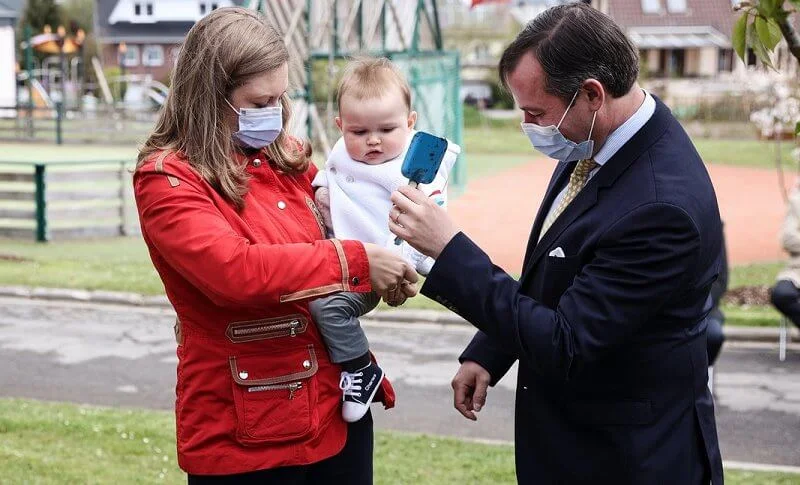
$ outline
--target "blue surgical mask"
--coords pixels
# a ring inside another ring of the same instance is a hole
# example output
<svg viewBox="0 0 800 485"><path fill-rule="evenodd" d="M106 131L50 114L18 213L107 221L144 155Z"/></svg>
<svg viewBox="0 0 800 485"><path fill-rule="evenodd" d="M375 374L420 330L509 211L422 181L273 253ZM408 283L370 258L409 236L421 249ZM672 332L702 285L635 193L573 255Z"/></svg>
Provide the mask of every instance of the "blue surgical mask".
<svg viewBox="0 0 800 485"><path fill-rule="evenodd" d="M258 108L243 108L239 110L235 109L226 99L226 103L238 114L239 130L233 134L234 139L246 146L256 149L260 149L272 144L281 132L283 123L281 106Z"/></svg>
<svg viewBox="0 0 800 485"><path fill-rule="evenodd" d="M568 139L560 132L559 128L573 104L579 91L576 91L567 109L558 124L545 127L532 123L521 123L522 130L528 137L534 148L548 157L564 162L568 162L591 158L594 146L591 138L597 112L594 113L590 130L587 141L576 143Z"/></svg>

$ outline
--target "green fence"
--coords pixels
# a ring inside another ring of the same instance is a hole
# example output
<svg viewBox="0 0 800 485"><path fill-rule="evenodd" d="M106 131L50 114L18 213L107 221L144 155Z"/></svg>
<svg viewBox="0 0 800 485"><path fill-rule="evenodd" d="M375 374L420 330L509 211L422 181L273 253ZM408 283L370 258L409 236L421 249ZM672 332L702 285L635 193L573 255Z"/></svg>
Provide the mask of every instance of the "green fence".
<svg viewBox="0 0 800 485"><path fill-rule="evenodd" d="M412 102L414 110L418 112L417 129L445 137L462 146L462 152L451 176L450 183L453 188L462 188L466 182L465 157L463 150L463 109L460 100L460 64L458 52L395 53L390 55L390 59L403 71L409 82L412 92Z"/></svg>
<svg viewBox="0 0 800 485"><path fill-rule="evenodd" d="M101 237L138 234L140 232L137 213L132 192L132 173L133 165L130 161L112 160L87 162L55 162L49 163L0 161L0 236L21 239L44 241L91 237Z"/></svg>

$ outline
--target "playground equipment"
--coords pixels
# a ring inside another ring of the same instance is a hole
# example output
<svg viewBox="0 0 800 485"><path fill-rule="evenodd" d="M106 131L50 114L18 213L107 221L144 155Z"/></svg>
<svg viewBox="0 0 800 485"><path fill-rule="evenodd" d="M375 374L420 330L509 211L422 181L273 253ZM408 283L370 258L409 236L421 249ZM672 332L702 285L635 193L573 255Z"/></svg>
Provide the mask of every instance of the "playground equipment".
<svg viewBox="0 0 800 485"><path fill-rule="evenodd" d="M283 34L285 43L290 50L290 85L301 88L293 94L295 119L299 126L305 126L305 132L327 152L336 133L333 124L335 105L333 97L340 67L349 56L364 54L388 57L406 74L412 91L414 108L420 115L416 128L446 137L458 144L462 144L463 113L459 97L460 85L460 64L458 52L444 51L436 0L250 0L248 6L265 14ZM454 170L450 185L463 186L466 177L462 154ZM314 78L315 67L324 67L326 75L318 79ZM323 83L322 89L315 89L314 81ZM320 96L320 92L324 93L324 103Z"/></svg>
<svg viewBox="0 0 800 485"><path fill-rule="evenodd" d="M85 33L81 28L73 35L68 35L65 28L60 25L54 34L49 26L45 26L44 32L33 37L29 28L25 28L26 39L21 43L26 52L26 64L25 69L27 76L23 78L28 82L29 100L39 106L53 107L54 98L67 106L71 99L75 105L79 105L82 80L79 75L83 42L85 41ZM32 51L53 55L44 59L39 70L34 69ZM68 62L69 55L74 57Z"/></svg>

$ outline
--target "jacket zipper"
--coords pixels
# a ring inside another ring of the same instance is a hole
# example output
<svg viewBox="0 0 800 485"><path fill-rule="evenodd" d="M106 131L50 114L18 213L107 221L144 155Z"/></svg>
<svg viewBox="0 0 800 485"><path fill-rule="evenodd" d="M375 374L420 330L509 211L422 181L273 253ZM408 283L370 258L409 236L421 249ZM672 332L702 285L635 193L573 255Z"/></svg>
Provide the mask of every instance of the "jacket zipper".
<svg viewBox="0 0 800 485"><path fill-rule="evenodd" d="M297 331L301 324L300 320L294 320L290 322L268 325L264 325L256 327L246 328L238 328L233 330L234 336L245 336L253 334L275 332L273 331L289 330L291 338L297 336Z"/></svg>
<svg viewBox="0 0 800 485"><path fill-rule="evenodd" d="M285 384L271 385L256 386L248 388L248 392L257 392L277 390L289 390L289 400L294 399L294 395L300 388L301 390L303 386L302 382L294 382Z"/></svg>

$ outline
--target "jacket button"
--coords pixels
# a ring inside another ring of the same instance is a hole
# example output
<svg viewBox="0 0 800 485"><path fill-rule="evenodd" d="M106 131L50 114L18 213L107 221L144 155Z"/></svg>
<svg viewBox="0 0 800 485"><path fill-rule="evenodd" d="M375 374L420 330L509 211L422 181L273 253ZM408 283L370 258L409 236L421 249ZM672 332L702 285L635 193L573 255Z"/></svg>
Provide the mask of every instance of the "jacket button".
<svg viewBox="0 0 800 485"><path fill-rule="evenodd" d="M346 181L349 183L353 183L355 182L355 178L351 175L349 175L346 177Z"/></svg>
<svg viewBox="0 0 800 485"><path fill-rule="evenodd" d="M360 281L361 280L357 277L353 277L351 281L352 285L356 286L359 285Z"/></svg>
<svg viewBox="0 0 800 485"><path fill-rule="evenodd" d="M310 361L310 360L304 360L302 364L303 368L305 369L309 369L313 366L312 365Z"/></svg>
<svg viewBox="0 0 800 485"><path fill-rule="evenodd" d="M252 163L254 167L260 167L262 163L260 159L254 159Z"/></svg>
<svg viewBox="0 0 800 485"><path fill-rule="evenodd" d="M277 207L281 210L283 210L286 208L286 204L284 201L280 201L277 203Z"/></svg>
<svg viewBox="0 0 800 485"><path fill-rule="evenodd" d="M248 372L243 370L239 372L239 377L244 380L245 379L247 379L249 375Z"/></svg>

